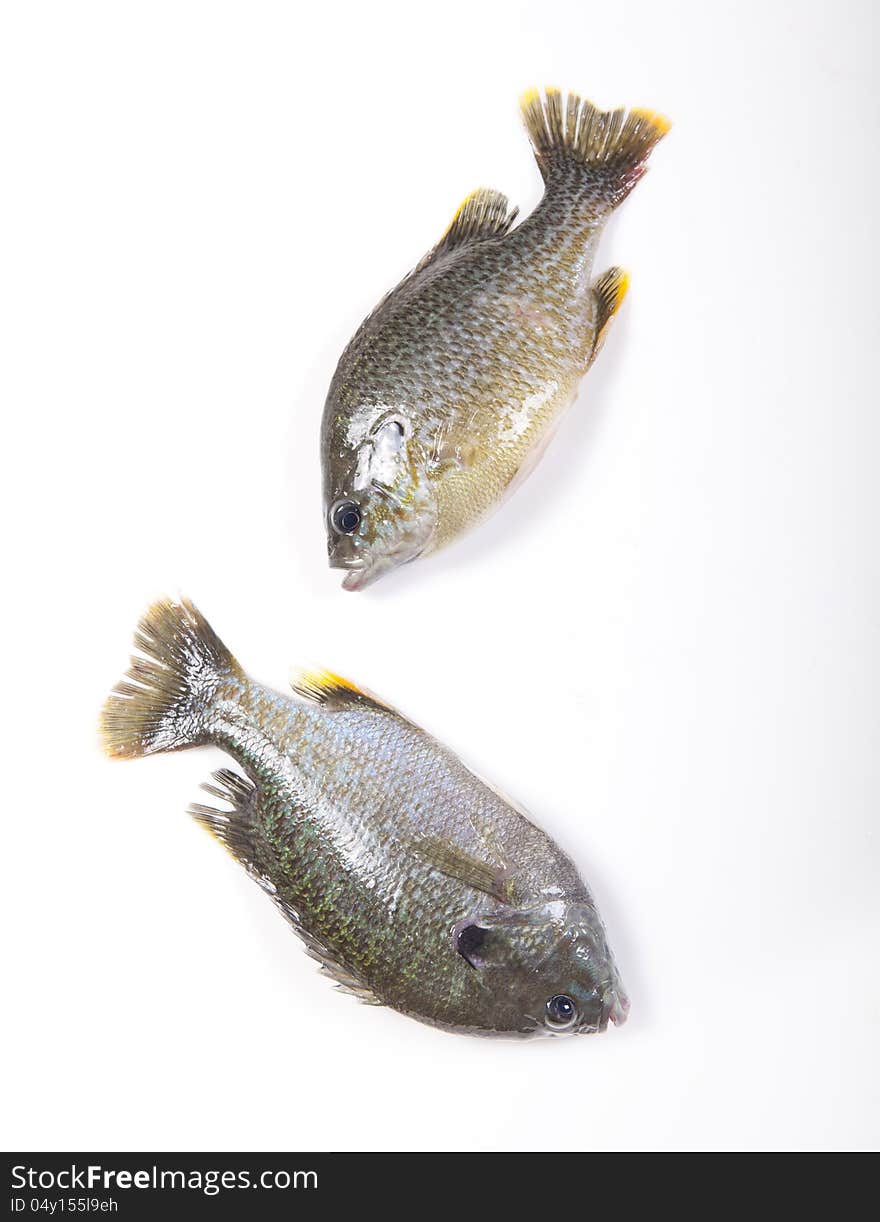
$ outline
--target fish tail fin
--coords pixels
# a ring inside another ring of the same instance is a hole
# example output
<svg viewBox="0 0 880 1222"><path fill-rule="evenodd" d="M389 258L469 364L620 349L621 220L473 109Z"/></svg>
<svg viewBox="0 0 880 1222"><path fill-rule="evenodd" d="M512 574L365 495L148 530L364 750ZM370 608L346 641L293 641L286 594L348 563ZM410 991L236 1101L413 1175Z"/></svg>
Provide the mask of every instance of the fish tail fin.
<svg viewBox="0 0 880 1222"><path fill-rule="evenodd" d="M544 182L562 177L579 182L584 195L598 214L609 213L623 201L646 171L646 161L653 148L671 127L669 121L655 112L643 109L601 111L590 102L572 93L565 96L558 89L548 88L542 91L528 90L520 100L522 114Z"/></svg>
<svg viewBox="0 0 880 1222"><path fill-rule="evenodd" d="M240 667L195 606L187 600L174 601L165 599L153 603L139 622L133 641L142 656L133 654L127 675L114 687L103 708L99 727L104 749L111 757L135 757L199 745L210 740L212 709L221 690L231 682L245 679Z"/></svg>

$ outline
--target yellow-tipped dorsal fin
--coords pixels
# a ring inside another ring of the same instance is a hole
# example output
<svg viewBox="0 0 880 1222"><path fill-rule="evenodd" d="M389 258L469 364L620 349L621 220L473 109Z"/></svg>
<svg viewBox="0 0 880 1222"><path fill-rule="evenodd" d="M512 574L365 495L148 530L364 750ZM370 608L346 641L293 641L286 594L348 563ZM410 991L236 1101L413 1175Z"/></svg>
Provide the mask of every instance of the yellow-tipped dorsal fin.
<svg viewBox="0 0 880 1222"><path fill-rule="evenodd" d="M353 682L333 672L323 669L305 669L297 672L291 679L291 685L295 694L305 699L334 708L353 707L369 707L388 712L395 712L395 710L370 692L360 687Z"/></svg>
<svg viewBox="0 0 880 1222"><path fill-rule="evenodd" d="M506 196L492 189L478 188L467 196L457 210L446 232L437 247L447 249L461 244L507 234L518 214L518 208L511 208Z"/></svg>
<svg viewBox="0 0 880 1222"><path fill-rule="evenodd" d="M469 194L458 208L444 235L437 244L423 259L416 270L420 270L444 254L470 244L505 235L510 229L518 214L518 209L511 207L506 196L492 189L478 188Z"/></svg>

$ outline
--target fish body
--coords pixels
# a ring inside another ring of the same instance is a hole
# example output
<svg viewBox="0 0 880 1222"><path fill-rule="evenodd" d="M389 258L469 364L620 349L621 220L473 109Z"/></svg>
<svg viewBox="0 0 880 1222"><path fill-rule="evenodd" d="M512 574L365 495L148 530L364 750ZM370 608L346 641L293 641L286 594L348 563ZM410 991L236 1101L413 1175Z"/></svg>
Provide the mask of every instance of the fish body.
<svg viewBox="0 0 880 1222"><path fill-rule="evenodd" d="M226 807L194 805L190 812L221 840L271 896L324 969L342 988L373 1004L383 1004L440 1027L482 1034L522 1035L595 1031L625 1020L628 1004L593 899L569 857L517 808L469 771L451 751L379 699L330 673L304 675L287 697L250 680L192 603L155 603L141 622L135 640L140 652L104 707L101 731L111 756L136 756L206 744L220 746L242 771L222 770L204 787Z"/></svg>
<svg viewBox="0 0 880 1222"><path fill-rule="evenodd" d="M502 194L481 188L466 199L440 242L364 322L340 358L325 404L322 429L324 507L331 566L346 569L345 589L361 589L389 570L442 547L490 513L535 464L598 351L626 291L627 277L617 267L594 279L593 264L603 225L644 172L646 157L669 127L663 118L646 111L600 112L588 102L550 90L523 98L523 115L545 182L545 195L536 210L514 229L515 212Z"/></svg>

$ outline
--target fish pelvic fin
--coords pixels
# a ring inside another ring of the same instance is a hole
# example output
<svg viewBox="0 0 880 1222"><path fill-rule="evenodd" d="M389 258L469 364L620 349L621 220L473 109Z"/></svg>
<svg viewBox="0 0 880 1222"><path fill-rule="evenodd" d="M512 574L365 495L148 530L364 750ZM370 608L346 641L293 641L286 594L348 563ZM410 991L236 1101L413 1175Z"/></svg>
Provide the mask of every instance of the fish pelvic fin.
<svg viewBox="0 0 880 1222"><path fill-rule="evenodd" d="M132 656L128 672L113 689L102 710L99 727L104 749L110 757L135 757L199 745L209 740L212 708L222 688L232 682L245 680L239 665L195 606L189 601L164 599L155 602L140 620L134 636L135 648L141 652Z"/></svg>
<svg viewBox="0 0 880 1222"><path fill-rule="evenodd" d="M622 202L645 172L647 159L653 148L670 129L670 123L664 116L650 110L621 108L603 112L590 102L573 93L564 94L557 88L547 88L542 91L530 89L520 99L522 115L545 183L559 177L579 179L584 193L599 216L611 211Z"/></svg>

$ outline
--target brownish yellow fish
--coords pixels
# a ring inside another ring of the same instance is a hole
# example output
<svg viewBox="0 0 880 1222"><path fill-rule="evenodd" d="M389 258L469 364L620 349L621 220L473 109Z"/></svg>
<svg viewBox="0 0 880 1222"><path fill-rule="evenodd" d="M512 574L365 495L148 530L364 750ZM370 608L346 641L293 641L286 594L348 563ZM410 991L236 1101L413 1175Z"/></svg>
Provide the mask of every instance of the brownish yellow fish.
<svg viewBox="0 0 880 1222"><path fill-rule="evenodd" d="M627 276L617 267L593 278L595 252L605 222L642 176L650 151L668 130L668 120L647 110L602 111L573 94L550 89L526 93L520 106L545 184L544 196L535 211L514 229L516 211L499 192L479 188L464 201L442 239L366 319L342 355L329 390L322 425L324 504L331 566L346 569L345 589L360 589L393 568L436 550L486 516L533 467L599 350L627 288Z"/></svg>

